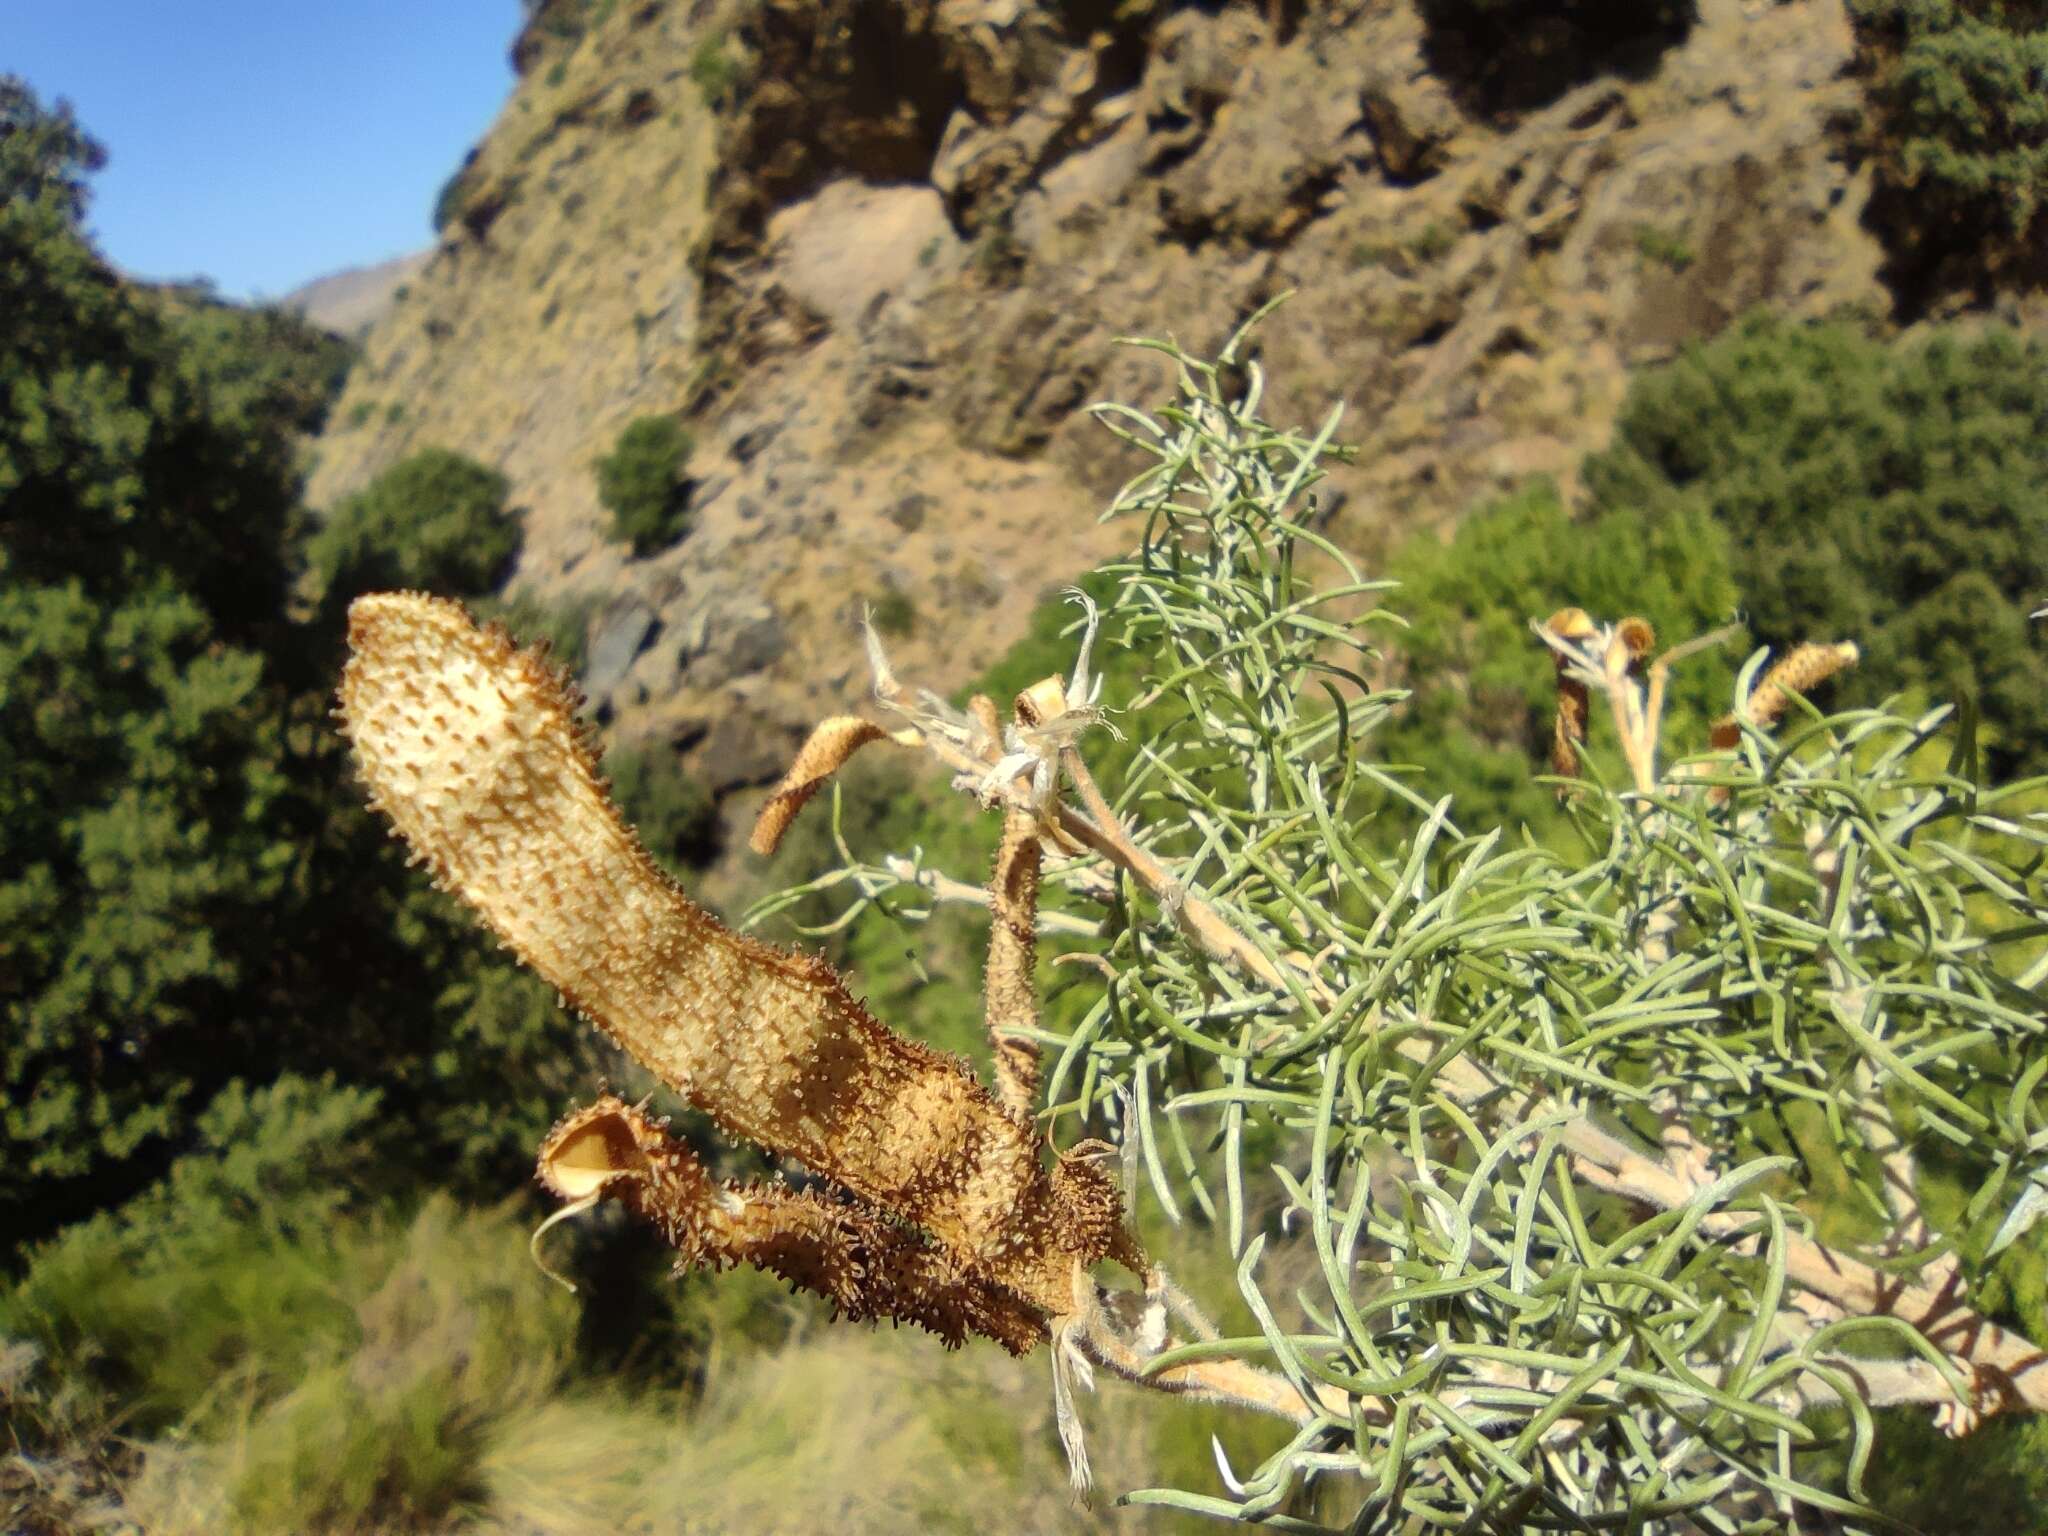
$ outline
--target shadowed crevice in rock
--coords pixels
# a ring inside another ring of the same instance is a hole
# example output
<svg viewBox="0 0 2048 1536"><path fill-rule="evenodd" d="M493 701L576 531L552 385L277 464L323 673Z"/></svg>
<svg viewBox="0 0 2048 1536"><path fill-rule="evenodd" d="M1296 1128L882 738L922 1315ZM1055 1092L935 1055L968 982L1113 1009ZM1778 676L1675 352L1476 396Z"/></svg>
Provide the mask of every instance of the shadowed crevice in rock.
<svg viewBox="0 0 2048 1536"><path fill-rule="evenodd" d="M1428 29L1426 52L1433 70L1456 91L1469 110L1484 118L1547 106L1572 89L1604 74L1643 78L1654 72L1663 53L1686 38L1698 16L1697 0L1417 0Z"/></svg>

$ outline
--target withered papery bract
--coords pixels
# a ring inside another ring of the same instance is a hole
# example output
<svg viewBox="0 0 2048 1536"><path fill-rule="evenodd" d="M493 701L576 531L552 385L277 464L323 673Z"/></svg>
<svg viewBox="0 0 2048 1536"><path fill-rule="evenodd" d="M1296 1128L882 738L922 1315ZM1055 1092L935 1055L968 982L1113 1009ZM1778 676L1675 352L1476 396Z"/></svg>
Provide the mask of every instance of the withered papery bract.
<svg viewBox="0 0 2048 1536"><path fill-rule="evenodd" d="M1042 1167L1029 1124L997 1103L958 1060L895 1034L876 1021L823 960L776 949L730 931L661 872L612 806L574 715L574 698L537 653L520 652L498 628L478 629L458 602L405 593L360 597L350 608L350 657L341 686L341 716L375 807L385 813L442 884L468 901L521 958L662 1081L733 1134L795 1159L894 1220L928 1233L966 1272L1013 1293L1049 1320L1072 1311L1079 1273L1105 1253L1102 1232L1121 1228L1099 1187L1074 1166Z"/></svg>

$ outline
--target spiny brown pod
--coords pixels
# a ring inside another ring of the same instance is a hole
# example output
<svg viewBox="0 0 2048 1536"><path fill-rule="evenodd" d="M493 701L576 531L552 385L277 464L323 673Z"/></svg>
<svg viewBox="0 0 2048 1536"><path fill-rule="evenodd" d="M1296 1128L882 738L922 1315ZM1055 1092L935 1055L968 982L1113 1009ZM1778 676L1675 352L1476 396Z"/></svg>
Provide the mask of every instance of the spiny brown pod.
<svg viewBox="0 0 2048 1536"><path fill-rule="evenodd" d="M637 1108L609 1094L558 1123L542 1147L537 1171L544 1187L563 1200L615 1198L658 1231L686 1266L720 1268L743 1262L764 1269L830 1301L855 1322L885 1317L916 1323L956 1347L972 1334L993 1339L1014 1354L1024 1354L1048 1333L1044 1319L1018 1298L963 1269L946 1250L856 1201L839 1202L812 1191L714 1183L690 1148Z"/></svg>
<svg viewBox="0 0 2048 1536"><path fill-rule="evenodd" d="M479 630L458 603L417 594L370 594L353 603L340 713L372 798L444 885L464 898L520 957L663 1082L731 1133L795 1159L893 1219L928 1233L964 1272L982 1275L1050 1317L1071 1310L1077 1266L1095 1238L1068 1232L1062 1220L1068 1178L1041 1165L1029 1125L999 1105L958 1060L896 1035L873 1018L826 963L738 936L688 898L654 863L609 801L561 680L534 654L519 652L500 629Z"/></svg>

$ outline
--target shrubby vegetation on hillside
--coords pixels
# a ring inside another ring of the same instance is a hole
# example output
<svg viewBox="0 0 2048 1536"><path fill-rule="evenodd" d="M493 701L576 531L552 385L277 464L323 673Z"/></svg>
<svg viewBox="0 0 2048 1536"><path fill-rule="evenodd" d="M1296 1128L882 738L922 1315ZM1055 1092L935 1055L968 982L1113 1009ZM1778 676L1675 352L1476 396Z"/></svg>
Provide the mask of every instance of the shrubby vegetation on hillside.
<svg viewBox="0 0 2048 1536"><path fill-rule="evenodd" d="M1871 704L1889 695L1970 700L1996 774L2048 770L2048 628L2027 618L2048 588L2048 347L2002 326L1948 327L1890 342L1848 323L1801 325L1760 314L1632 383L1611 445L1585 463L1589 505L1575 517L1541 484L1467 515L1450 541L1412 539L1391 563L1412 628L1388 643L1397 679L1415 695L1382 736L1390 761L1431 762L1455 785L1466 826L1527 825L1554 836L1562 826L1550 790L1531 781L1548 754L1551 664L1519 639L1562 593L1591 594L1583 605L1642 613L1671 641L1740 619L1750 639L1782 648L1814 633L1856 638L1863 661L1832 685L1841 701ZM1673 681L1672 741L1699 744L1743 647L1734 643L1697 658Z"/></svg>
<svg viewBox="0 0 2048 1536"><path fill-rule="evenodd" d="M429 590L469 598L486 597L498 588L521 545L521 525L506 506L509 485L502 474L446 449L428 448L385 470L365 489L336 506L307 543L307 556L314 583L330 621L338 624L349 600L362 591L397 589Z"/></svg>
<svg viewBox="0 0 2048 1536"><path fill-rule="evenodd" d="M2038 281L2048 276L2041 241L2048 228L2048 11L2036 0L1850 0L1867 55L1870 95L1877 112L1882 187L1878 207L1916 281L1971 288L2010 277Z"/></svg>
<svg viewBox="0 0 2048 1536"><path fill-rule="evenodd" d="M1556 702L1555 665L1530 639L1528 622L1546 617L1566 600L1591 612L1641 614L1669 641L1705 633L1729 621L1737 607L1726 537L1708 516L1694 511L1652 522L1622 509L1576 521L1546 481L1469 514L1448 544L1426 536L1402 548L1387 573L1401 584L1390 601L1410 622L1385 642L1399 682L1412 696L1378 737L1385 761L1428 766L1430 780L1454 789L1456 819L1467 828L1556 826L1559 814L1554 787L1535 781L1547 766ZM1726 654L1703 657L1674 680L1669 716L1672 741L1705 743L1707 721L1723 711L1736 660L1732 646Z"/></svg>
<svg viewBox="0 0 2048 1536"><path fill-rule="evenodd" d="M2048 343L1999 326L1961 327L1888 344L1848 324L1800 325L1760 315L1634 382L1610 449L1588 459L1586 477L1597 512L1686 528L1707 518L1726 535L1733 584L1757 640L1780 647L1811 634L1854 637L1865 655L1840 697L1859 704L1905 689L1927 699L1973 699L1998 774L2048 769L2048 633L2027 618L2048 585Z"/></svg>
<svg viewBox="0 0 2048 1536"><path fill-rule="evenodd" d="M687 465L694 446L690 432L671 414L637 417L622 430L612 451L595 464L600 501L612 514L612 536L629 544L635 556L646 556L681 539L689 530Z"/></svg>
<svg viewBox="0 0 2048 1536"><path fill-rule="evenodd" d="M1 1037L0 1202L9 1231L26 1235L93 1205L156 1165L246 1053L267 1051L279 912L289 907L297 854L288 831L294 795L290 688L267 661L290 631L283 614L293 574L287 550L299 527L288 443L222 411L162 316L106 270L75 231L86 201L79 177L102 157L62 112L38 118L33 100L10 84L0 154L0 307L9 317L0 341L0 547L0 758L0 923L8 934L0 971Z"/></svg>

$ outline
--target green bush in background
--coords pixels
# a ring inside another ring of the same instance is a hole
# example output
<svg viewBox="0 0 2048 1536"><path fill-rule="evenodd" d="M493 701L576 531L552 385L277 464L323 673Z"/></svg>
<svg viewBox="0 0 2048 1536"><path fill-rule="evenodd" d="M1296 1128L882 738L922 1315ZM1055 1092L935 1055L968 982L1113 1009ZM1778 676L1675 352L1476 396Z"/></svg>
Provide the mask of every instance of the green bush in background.
<svg viewBox="0 0 2048 1536"><path fill-rule="evenodd" d="M1390 600L1410 621L1384 640L1412 697L1378 737L1388 763L1429 764L1431 780L1454 789L1454 817L1467 829L1526 826L1550 838L1563 832L1555 791L1533 778L1546 771L1557 698L1554 666L1527 626L1569 605L1602 615L1637 614L1650 620L1665 645L1703 634L1729 621L1737 608L1727 538L1705 514L1694 511L1650 521L1619 510L1575 521L1547 481L1468 514L1449 543L1425 534L1402 547L1387 573L1402 584ZM1708 720L1723 710L1742 647L1735 644L1689 661L1672 679L1667 740L1703 751ZM1596 716L1596 743L1606 725Z"/></svg>
<svg viewBox="0 0 2048 1536"><path fill-rule="evenodd" d="M586 593L566 602L550 603L523 586L473 605L482 616L498 621L524 645L545 640L552 663L579 674L587 660L589 620L599 604L597 595Z"/></svg>
<svg viewBox="0 0 2048 1536"><path fill-rule="evenodd" d="M2042 272L2041 239L2048 225L2048 10L2037 0L1850 0L1863 45L1880 146L1880 214L1911 263L1929 275L1947 262L1977 278Z"/></svg>
<svg viewBox="0 0 2048 1536"><path fill-rule="evenodd" d="M339 504L308 543L308 559L324 603L337 612L360 592L398 588L425 590L452 596L475 597L494 592L521 545L521 525L505 505L509 485L503 475L460 454L430 447L385 470L365 489Z"/></svg>
<svg viewBox="0 0 2048 1536"><path fill-rule="evenodd" d="M2048 591L2048 344L2000 326L1937 329L1927 336L1887 343L1845 323L1802 325L1761 314L1632 383L1610 449L1588 459L1585 472L1595 516L1636 517L1686 537L1706 518L1725 533L1733 579L1756 639L1777 647L1809 639L1854 639L1865 657L1834 697L1860 704L1900 690L1976 701L1995 773L2026 773L2048 768L2048 635L2026 617Z"/></svg>
<svg viewBox="0 0 2048 1536"><path fill-rule="evenodd" d="M252 437L319 433L359 350L351 343L312 324L297 312L208 301L189 305L165 304L183 366L202 377L214 411L224 420L244 423Z"/></svg>
<svg viewBox="0 0 2048 1536"><path fill-rule="evenodd" d="M636 556L644 556L678 541L688 530L686 468L695 444L691 435L674 417L662 415L638 417L623 429L612 451L596 464L600 502L612 513L614 537L629 544Z"/></svg>
<svg viewBox="0 0 2048 1536"><path fill-rule="evenodd" d="M462 217L477 189L478 181L473 168L478 157L476 150L471 150L462 164L445 180L437 193L430 220L434 233L438 236L444 235L450 226Z"/></svg>

